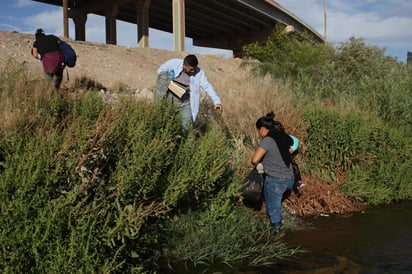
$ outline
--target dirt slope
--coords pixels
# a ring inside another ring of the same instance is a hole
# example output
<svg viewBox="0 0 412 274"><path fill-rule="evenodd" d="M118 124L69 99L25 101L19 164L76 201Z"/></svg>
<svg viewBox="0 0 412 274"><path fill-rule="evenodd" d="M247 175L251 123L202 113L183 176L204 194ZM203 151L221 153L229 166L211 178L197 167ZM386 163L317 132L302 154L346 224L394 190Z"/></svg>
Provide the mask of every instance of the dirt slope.
<svg viewBox="0 0 412 274"><path fill-rule="evenodd" d="M155 85L157 68L165 61L171 58L182 58L189 53L182 53L157 49L108 45L100 43L93 43L68 40L64 39L70 43L75 50L78 56L76 67L68 69L71 82L77 77L87 76L100 83L107 88L111 88L119 83L123 83L133 89L138 89L147 88L152 89ZM0 31L0 63L2 67L7 61L11 57L15 58L19 63L24 63L33 71L39 71L39 77L43 77L41 63L32 57L30 53L31 48L34 41L34 35L12 32ZM225 78L238 77L235 69L239 66L241 60L215 55L197 55L199 62L199 66L206 71L209 79L212 83L222 78L222 72L225 72ZM65 78L63 84L68 85L67 79Z"/></svg>

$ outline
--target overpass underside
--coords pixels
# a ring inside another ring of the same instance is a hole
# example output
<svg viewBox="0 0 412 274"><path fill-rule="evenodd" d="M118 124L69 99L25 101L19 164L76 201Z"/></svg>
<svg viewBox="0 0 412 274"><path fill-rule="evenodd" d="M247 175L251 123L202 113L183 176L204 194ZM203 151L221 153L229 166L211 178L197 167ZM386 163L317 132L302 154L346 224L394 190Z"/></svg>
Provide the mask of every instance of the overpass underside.
<svg viewBox="0 0 412 274"><path fill-rule="evenodd" d="M178 51L185 51L185 37L192 38L194 46L199 46L232 50L234 56L242 56L242 46L250 43L266 41L277 24L285 25L292 25L297 32L307 31L313 34L315 40L323 41L322 37L314 30L274 1L270 0L141 0L33 0L35 1L63 7L64 36L68 38L68 21L70 17L73 21L75 26L75 40L86 41L86 23L88 14L95 14L105 17L106 43L111 44L117 44L116 22L119 20L137 25L137 39L139 47L149 47L149 27L173 34L173 50Z"/></svg>

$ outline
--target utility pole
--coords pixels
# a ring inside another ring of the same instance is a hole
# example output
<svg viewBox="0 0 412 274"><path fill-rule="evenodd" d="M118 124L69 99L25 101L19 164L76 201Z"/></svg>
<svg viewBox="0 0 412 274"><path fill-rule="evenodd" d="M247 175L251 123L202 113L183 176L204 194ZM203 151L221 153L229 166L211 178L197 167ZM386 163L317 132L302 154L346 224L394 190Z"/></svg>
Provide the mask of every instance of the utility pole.
<svg viewBox="0 0 412 274"><path fill-rule="evenodd" d="M327 43L327 2L326 4L327 0L324 0L324 35L325 43Z"/></svg>

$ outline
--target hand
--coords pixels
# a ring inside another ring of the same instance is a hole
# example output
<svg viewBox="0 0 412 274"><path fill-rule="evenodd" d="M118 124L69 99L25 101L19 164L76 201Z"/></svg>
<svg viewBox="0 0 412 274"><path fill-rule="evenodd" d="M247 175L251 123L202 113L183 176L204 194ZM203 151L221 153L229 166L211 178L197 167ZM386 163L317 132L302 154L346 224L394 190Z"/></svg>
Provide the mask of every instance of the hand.
<svg viewBox="0 0 412 274"><path fill-rule="evenodd" d="M260 164L257 164L256 169L258 173L259 174L263 174L264 172L264 167L262 163L258 163Z"/></svg>
<svg viewBox="0 0 412 274"><path fill-rule="evenodd" d="M218 111L222 112L222 105L220 104L216 104L214 107L215 110L220 110Z"/></svg>

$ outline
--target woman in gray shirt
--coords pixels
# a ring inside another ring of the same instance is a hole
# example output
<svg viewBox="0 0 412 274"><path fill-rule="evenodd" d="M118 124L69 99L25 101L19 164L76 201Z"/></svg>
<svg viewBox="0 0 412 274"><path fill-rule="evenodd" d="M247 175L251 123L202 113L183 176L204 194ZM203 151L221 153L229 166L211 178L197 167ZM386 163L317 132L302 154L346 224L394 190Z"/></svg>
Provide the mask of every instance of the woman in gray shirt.
<svg viewBox="0 0 412 274"><path fill-rule="evenodd" d="M293 182L293 171L289 149L293 145L293 141L291 137L283 131L275 128L274 113L272 112L262 117L257 120L256 125L259 135L262 139L255 151L252 157L251 161L254 166L263 165L265 177L264 184L264 196L267 214L270 220L271 227L279 231L282 225L282 216L281 212L282 204L282 198L284 193Z"/></svg>

